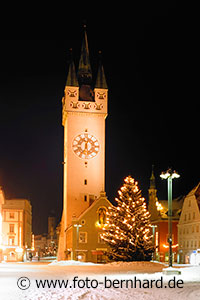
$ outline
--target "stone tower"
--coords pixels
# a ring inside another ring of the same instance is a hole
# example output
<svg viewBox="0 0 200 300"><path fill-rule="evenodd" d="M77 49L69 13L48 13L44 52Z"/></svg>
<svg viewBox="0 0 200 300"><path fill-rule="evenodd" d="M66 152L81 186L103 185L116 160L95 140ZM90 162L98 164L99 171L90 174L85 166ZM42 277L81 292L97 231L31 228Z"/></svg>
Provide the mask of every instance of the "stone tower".
<svg viewBox="0 0 200 300"><path fill-rule="evenodd" d="M105 191L105 120L107 116L107 106L108 90L105 78L103 66L100 61L96 79L96 84L93 84L93 79L90 62L86 28L84 28L84 34L82 43L81 52L77 73L76 74L73 58L71 58L66 84L64 91L64 96L62 100L63 107L62 114L62 124L64 128L64 154L63 199L63 210L61 226L61 231L59 243L58 259L65 259L65 251L67 247L67 239L66 230L72 223L72 219L77 217L87 209L95 199L99 197L101 191Z"/></svg>

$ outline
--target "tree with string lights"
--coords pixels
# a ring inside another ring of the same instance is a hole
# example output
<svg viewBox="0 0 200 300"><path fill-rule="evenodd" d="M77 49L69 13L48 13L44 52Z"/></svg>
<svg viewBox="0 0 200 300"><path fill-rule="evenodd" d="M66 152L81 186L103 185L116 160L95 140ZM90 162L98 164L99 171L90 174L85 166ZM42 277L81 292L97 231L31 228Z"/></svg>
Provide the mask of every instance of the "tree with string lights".
<svg viewBox="0 0 200 300"><path fill-rule="evenodd" d="M110 245L110 253L107 254L111 260L118 261L127 261L150 260L154 249L152 241L150 218L150 214L147 210L145 200L142 196L137 182L130 176L129 176L124 179L124 183L118 192L120 198L115 198L117 205L109 207L106 217L106 221L101 238Z"/></svg>

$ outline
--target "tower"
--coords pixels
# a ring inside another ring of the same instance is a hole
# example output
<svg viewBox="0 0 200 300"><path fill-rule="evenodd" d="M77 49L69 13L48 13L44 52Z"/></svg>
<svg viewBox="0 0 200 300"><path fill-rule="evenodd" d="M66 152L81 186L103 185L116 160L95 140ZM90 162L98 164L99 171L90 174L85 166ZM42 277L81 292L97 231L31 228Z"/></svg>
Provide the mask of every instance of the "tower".
<svg viewBox="0 0 200 300"><path fill-rule="evenodd" d="M157 209L156 203L158 199L157 198L157 191L155 181L154 169L154 165L152 165L152 171L150 179L150 186L148 190L149 200L148 209L151 215L151 221L157 220L159 216L159 211Z"/></svg>
<svg viewBox="0 0 200 300"><path fill-rule="evenodd" d="M76 76L75 66L72 57L71 58L64 94L62 101L63 106L62 115L62 124L64 127L64 154L63 199L63 210L61 226L61 231L59 245L59 251L58 255L60 259L64 259L64 255L67 245L67 236L66 231L72 223L72 219L76 218L88 208L99 196L101 191L105 191L105 120L107 116L107 101L108 91L103 68L100 60L95 86L93 87L92 73L90 64L88 43L87 39L86 28L84 28L84 35L82 43L81 52L77 74Z"/></svg>

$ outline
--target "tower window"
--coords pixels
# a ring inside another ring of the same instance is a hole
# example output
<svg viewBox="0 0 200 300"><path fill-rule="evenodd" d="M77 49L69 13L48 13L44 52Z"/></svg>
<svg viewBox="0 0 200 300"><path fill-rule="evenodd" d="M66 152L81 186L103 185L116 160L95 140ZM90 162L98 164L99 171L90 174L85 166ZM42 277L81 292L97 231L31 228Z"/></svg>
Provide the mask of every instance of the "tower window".
<svg viewBox="0 0 200 300"><path fill-rule="evenodd" d="M84 185L87 185L87 179L84 180Z"/></svg>
<svg viewBox="0 0 200 300"><path fill-rule="evenodd" d="M87 199L87 195L84 195L84 200L86 203Z"/></svg>
<svg viewBox="0 0 200 300"><path fill-rule="evenodd" d="M9 224L9 231L10 233L14 233L14 224Z"/></svg>
<svg viewBox="0 0 200 300"><path fill-rule="evenodd" d="M14 219L14 212L10 212L9 217L10 219Z"/></svg>

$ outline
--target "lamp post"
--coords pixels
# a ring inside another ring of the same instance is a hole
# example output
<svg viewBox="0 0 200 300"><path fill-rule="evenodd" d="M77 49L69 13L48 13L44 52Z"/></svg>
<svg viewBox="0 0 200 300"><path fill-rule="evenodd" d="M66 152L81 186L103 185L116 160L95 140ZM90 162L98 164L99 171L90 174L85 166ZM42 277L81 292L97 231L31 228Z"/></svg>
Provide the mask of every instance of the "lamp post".
<svg viewBox="0 0 200 300"><path fill-rule="evenodd" d="M77 250L76 259L78 262L78 252L79 238L79 228L83 226L80 224L74 224L74 228L75 226L77 230L76 232L77 238Z"/></svg>
<svg viewBox="0 0 200 300"><path fill-rule="evenodd" d="M151 225L152 229L153 237L153 244L154 248L153 257L153 261L157 260L156 259L156 254L155 239L155 233L157 226L158 225Z"/></svg>
<svg viewBox="0 0 200 300"><path fill-rule="evenodd" d="M162 172L160 176L163 179L167 179L168 183L168 234L169 252L169 267L172 267L172 181L174 178L178 178L181 176L175 171L171 171L173 170L169 169L165 172Z"/></svg>

